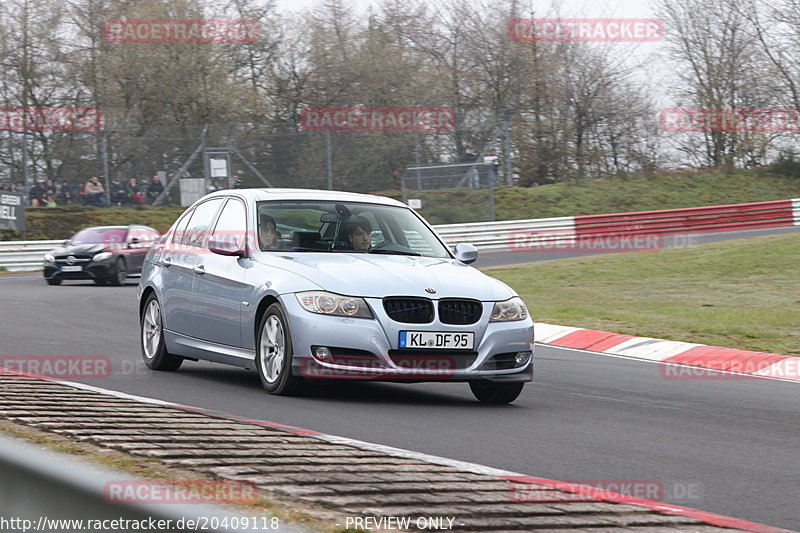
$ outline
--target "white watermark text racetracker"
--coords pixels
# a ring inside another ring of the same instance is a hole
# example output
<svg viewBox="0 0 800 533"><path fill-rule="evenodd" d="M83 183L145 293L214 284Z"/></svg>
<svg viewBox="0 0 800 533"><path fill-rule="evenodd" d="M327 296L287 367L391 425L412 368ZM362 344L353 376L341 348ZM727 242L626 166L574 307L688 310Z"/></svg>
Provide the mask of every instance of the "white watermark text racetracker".
<svg viewBox="0 0 800 533"><path fill-rule="evenodd" d="M344 525L345 529L368 530L372 529L383 530L417 530L434 531L449 530L463 524L456 524L456 517L438 516L422 516L418 517L398 516L383 516L379 517L371 516L347 516ZM336 526L342 526L337 523Z"/></svg>

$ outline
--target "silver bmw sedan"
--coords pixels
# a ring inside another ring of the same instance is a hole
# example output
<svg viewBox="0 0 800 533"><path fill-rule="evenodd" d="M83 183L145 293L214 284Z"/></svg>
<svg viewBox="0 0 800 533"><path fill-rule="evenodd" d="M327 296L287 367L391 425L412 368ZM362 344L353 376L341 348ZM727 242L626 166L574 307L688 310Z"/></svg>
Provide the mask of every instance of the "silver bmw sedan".
<svg viewBox="0 0 800 533"><path fill-rule="evenodd" d="M138 291L142 356L152 370L177 370L184 360L207 360L256 370L264 388L272 394L298 394L308 382L316 380L447 381L466 382L480 402L509 403L516 399L533 374L533 322L522 300L510 287L468 265L477 259L477 250L471 244L457 244L452 253L428 223L405 204L385 197L341 192L294 189L249 189L220 191L207 195L188 208L146 256Z"/></svg>

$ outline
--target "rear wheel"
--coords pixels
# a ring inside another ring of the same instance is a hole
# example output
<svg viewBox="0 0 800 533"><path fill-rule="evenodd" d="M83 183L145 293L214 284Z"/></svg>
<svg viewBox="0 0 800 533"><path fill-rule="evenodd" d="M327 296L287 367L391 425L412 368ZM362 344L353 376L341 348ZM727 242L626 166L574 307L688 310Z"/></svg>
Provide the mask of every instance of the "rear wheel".
<svg viewBox="0 0 800 533"><path fill-rule="evenodd" d="M482 403L501 404L505 404L513 402L520 395L525 383L497 383L489 381L470 381L469 384L471 390L475 397Z"/></svg>
<svg viewBox="0 0 800 533"><path fill-rule="evenodd" d="M291 335L281 306L273 303L266 311L261 319L257 339L257 347L256 365L260 380L264 389L272 394L281 395L294 395L301 392L303 383L302 379L292 375L291 371L292 355Z"/></svg>
<svg viewBox="0 0 800 533"><path fill-rule="evenodd" d="M46 279L46 281L48 284L49 285L59 285L62 283L62 279L58 278L49 278L51 279Z"/></svg>
<svg viewBox="0 0 800 533"><path fill-rule="evenodd" d="M126 265L124 259L118 258L112 270L112 275L109 281L111 285L118 286L124 285L127 278L127 274Z"/></svg>
<svg viewBox="0 0 800 533"><path fill-rule="evenodd" d="M140 323L140 342L144 361L147 367L154 370L172 371L178 369L181 365L184 359L167 353L165 345L160 305L155 295L151 293L145 304Z"/></svg>

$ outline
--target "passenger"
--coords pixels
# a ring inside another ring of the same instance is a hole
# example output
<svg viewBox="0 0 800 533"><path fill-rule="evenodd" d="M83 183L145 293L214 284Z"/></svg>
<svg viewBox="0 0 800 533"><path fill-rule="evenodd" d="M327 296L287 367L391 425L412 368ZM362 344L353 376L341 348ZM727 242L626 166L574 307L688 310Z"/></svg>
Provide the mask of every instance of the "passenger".
<svg viewBox="0 0 800 533"><path fill-rule="evenodd" d="M277 229L276 223L273 217L262 213L259 218L259 235L262 249L275 249L279 247L279 240L281 236Z"/></svg>
<svg viewBox="0 0 800 533"><path fill-rule="evenodd" d="M369 249L371 245L372 233L372 228L370 222L362 216L358 216L356 222L348 226L347 231L347 238L355 250L360 251L365 251Z"/></svg>

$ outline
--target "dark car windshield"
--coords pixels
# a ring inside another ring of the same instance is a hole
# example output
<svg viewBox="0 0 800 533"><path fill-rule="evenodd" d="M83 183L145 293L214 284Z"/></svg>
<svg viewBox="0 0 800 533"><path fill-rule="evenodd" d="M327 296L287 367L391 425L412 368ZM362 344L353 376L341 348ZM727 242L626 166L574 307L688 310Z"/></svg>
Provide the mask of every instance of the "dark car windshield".
<svg viewBox="0 0 800 533"><path fill-rule="evenodd" d="M84 244L107 243L117 243L124 242L127 234L127 228L89 228L81 231L74 235L69 241L73 244Z"/></svg>
<svg viewBox="0 0 800 533"><path fill-rule="evenodd" d="M280 201L276 202L261 202L258 206L258 228L259 244L262 250L287 250L303 252L374 253L449 258L448 250L414 212L404 207L384 205L328 201Z"/></svg>

